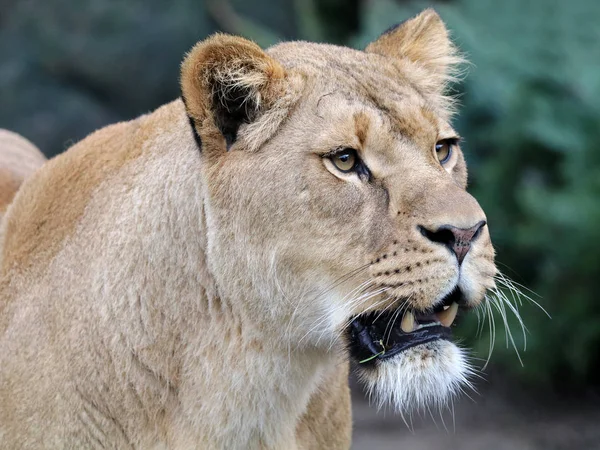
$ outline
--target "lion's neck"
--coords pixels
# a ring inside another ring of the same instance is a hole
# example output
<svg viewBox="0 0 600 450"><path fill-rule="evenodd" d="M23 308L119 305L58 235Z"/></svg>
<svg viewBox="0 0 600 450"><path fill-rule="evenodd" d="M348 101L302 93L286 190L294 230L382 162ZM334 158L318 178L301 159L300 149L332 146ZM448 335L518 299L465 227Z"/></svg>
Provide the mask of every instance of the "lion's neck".
<svg viewBox="0 0 600 450"><path fill-rule="evenodd" d="M208 243L203 193L194 174L199 172L197 154L187 152L188 161L166 155L155 162L157 171L170 164L176 176L175 181L184 192L198 191L197 199L176 195L170 200L172 209L161 211L163 217L175 217L168 229L156 229L156 237L149 234L135 252L122 248L117 252L121 255L132 255L138 261L152 261L150 271L155 277L129 277L128 282L135 281L140 284L128 288L140 296L142 303L122 332L129 333L139 349L136 357L165 382L146 385L148 389L156 389L155 401L166 403L166 415L171 417L165 435L172 448L194 448L177 440L193 437L195 442L211 442L215 448L290 448L298 421L323 375L332 365L331 355L323 350L308 349L298 350L281 342L284 324L272 324L272 317L260 321L243 309L247 305L264 303L266 299L252 298L249 290L242 290L248 297L227 297L217 284L206 262ZM138 227L151 231L155 220L145 215L153 204L148 204L134 220ZM131 207L121 198L123 214L134 208L139 199L131 198ZM146 192L156 189L156 197L163 195L161 183L146 187ZM171 399L165 401L165 385L170 387ZM140 244L127 239L126 246ZM152 180L160 177L150 174L145 179ZM122 264L126 266L131 263L121 258ZM116 254L109 259L119 261Z"/></svg>
<svg viewBox="0 0 600 450"><path fill-rule="evenodd" d="M289 443L293 438L298 421L304 412L310 397L317 389L323 376L332 368L331 358L319 350L291 351L265 338L257 326L237 321L228 321L211 318L202 325L203 332L190 339L183 365L188 368L180 384L181 417L187 425L198 430L197 417L203 417L199 439L220 442L214 447L231 448L253 448L252 443L265 448L281 448L281 442ZM178 436L183 434L179 430L175 430Z"/></svg>

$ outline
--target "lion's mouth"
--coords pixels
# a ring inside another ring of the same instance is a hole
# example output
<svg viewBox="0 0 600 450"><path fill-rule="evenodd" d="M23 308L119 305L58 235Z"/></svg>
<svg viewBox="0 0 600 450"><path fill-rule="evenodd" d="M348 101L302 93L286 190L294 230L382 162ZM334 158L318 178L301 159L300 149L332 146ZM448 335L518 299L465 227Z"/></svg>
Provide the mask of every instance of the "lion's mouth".
<svg viewBox="0 0 600 450"><path fill-rule="evenodd" d="M374 364L376 360L384 360L392 357L412 347L438 340L450 340L452 336L450 327L455 319L462 299L462 295L459 289L455 289L439 304L432 310L428 311L407 310L401 306L399 310L380 312L376 311L356 316L349 327L350 343L350 352L353 358L363 365Z"/></svg>

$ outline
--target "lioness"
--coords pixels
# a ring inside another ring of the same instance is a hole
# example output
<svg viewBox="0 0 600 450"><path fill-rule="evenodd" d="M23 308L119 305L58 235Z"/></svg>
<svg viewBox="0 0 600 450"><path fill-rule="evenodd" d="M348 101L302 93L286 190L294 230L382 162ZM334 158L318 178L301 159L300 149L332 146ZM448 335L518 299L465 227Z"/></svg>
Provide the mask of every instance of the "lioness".
<svg viewBox="0 0 600 450"><path fill-rule="evenodd" d="M459 309L477 306L494 283L494 255L483 210L465 190L467 175L458 135L450 125L451 101L443 92L459 59L439 16L430 9L385 33L363 51L306 42L281 43L265 51L246 39L218 34L196 45L184 59L181 75L182 98L140 118L101 129L52 160L24 183L4 219L0 280L0 448L271 449L348 449L352 430L347 366L353 360L368 387L400 409L446 401L466 380L469 370L462 351L452 341L450 328Z"/></svg>

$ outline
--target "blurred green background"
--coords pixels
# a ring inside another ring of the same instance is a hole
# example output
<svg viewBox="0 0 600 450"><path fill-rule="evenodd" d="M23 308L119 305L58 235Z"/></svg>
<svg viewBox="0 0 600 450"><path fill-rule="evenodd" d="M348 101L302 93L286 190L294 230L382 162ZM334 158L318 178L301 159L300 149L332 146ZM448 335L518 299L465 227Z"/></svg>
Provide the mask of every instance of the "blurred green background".
<svg viewBox="0 0 600 450"><path fill-rule="evenodd" d="M600 381L600 297L597 293L600 275L600 0L453 0L430 2L391 0L205 0L0 0L0 127L15 130L32 140L49 156L55 155L100 126L144 113L178 96L178 67L183 55L197 41L218 30L243 35L266 47L281 40L298 39L335 43L361 48L387 28L430 6L435 7L452 31L453 38L472 63L462 85L455 87L463 105L455 126L465 138L463 147L470 165L470 189L487 212L500 269L511 278L537 294L525 291L551 314L552 321L539 309L526 301L520 311L527 328L527 352L521 352L525 341L514 318L509 321L524 365L506 343L498 314L496 346L486 376L491 380L502 379L501 386L517 386L531 398L549 393L558 399L583 397L588 403L598 399L596 388ZM489 330L487 323L480 338L476 338L476 320L464 322L458 331L481 359L488 358ZM538 448L600 448L600 443L559 446L555 442Z"/></svg>

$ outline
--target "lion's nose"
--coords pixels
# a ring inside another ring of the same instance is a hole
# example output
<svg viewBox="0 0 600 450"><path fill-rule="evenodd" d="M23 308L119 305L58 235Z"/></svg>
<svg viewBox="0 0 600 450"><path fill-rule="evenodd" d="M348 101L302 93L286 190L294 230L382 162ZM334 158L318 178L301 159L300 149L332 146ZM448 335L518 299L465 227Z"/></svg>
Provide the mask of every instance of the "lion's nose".
<svg viewBox="0 0 600 450"><path fill-rule="evenodd" d="M432 242L443 244L448 248L456 255L459 265L461 264L470 249L472 243L481 233L481 231L486 224L486 221L482 220L472 227L465 229L449 225L445 225L441 226L434 231L429 230L422 226L419 226L421 233Z"/></svg>

